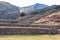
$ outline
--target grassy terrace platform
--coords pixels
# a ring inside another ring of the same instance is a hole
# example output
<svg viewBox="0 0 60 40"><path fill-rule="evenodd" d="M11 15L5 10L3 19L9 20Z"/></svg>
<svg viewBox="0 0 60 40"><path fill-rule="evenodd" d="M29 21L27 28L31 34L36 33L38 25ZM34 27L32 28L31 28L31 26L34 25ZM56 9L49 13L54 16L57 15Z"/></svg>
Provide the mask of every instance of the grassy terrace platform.
<svg viewBox="0 0 60 40"><path fill-rule="evenodd" d="M35 35L29 34L31 35L0 35L0 40L60 40L60 35Z"/></svg>

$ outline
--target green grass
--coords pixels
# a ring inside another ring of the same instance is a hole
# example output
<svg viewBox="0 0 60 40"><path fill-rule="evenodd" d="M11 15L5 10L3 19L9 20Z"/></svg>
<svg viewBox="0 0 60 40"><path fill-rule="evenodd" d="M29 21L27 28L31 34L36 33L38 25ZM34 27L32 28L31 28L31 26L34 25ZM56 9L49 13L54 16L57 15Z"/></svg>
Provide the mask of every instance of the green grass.
<svg viewBox="0 0 60 40"><path fill-rule="evenodd" d="M29 34L28 35L26 34L21 34L23 35L19 34L21 35L0 35L0 40L60 40L60 35L41 35L43 34L39 35L37 35L33 34L35 35L31 34L33 35Z"/></svg>

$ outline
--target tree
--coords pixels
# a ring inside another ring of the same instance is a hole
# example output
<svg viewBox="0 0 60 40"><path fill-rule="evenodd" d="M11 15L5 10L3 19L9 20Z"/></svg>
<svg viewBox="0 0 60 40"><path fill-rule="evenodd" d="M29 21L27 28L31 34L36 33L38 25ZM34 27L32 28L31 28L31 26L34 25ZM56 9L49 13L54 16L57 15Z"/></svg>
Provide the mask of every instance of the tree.
<svg viewBox="0 0 60 40"><path fill-rule="evenodd" d="M21 13L20 16L23 16L21 17L25 16L25 13Z"/></svg>

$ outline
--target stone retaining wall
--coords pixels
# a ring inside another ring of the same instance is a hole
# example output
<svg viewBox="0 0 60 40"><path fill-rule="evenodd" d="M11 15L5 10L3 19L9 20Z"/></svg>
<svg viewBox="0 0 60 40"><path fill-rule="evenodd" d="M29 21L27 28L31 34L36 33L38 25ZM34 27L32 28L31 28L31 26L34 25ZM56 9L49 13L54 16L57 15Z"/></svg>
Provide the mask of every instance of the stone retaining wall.
<svg viewBox="0 0 60 40"><path fill-rule="evenodd" d="M44 26L40 25L42 26L36 25L34 26L33 24L32 26L24 27L26 28L19 26L0 26L0 34L60 34L60 26L46 26L42 25ZM31 28L28 27L33 27Z"/></svg>
<svg viewBox="0 0 60 40"><path fill-rule="evenodd" d="M54 34L58 33L57 30L47 29L35 29L23 28L0 28L0 34Z"/></svg>

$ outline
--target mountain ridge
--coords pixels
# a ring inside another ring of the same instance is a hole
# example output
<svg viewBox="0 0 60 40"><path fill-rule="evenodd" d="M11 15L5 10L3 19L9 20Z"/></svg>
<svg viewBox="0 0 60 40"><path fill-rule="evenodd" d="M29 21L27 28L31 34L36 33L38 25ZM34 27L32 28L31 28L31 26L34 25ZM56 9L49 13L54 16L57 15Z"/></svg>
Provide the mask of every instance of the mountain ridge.
<svg viewBox="0 0 60 40"><path fill-rule="evenodd" d="M36 4L31 5L26 7L22 7L22 10L19 10L25 13L33 12L33 11L43 8L47 7L48 5L36 3Z"/></svg>

